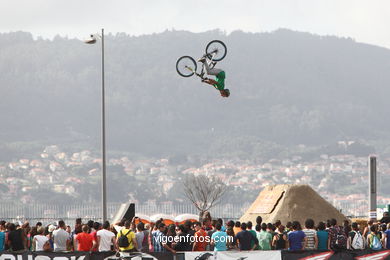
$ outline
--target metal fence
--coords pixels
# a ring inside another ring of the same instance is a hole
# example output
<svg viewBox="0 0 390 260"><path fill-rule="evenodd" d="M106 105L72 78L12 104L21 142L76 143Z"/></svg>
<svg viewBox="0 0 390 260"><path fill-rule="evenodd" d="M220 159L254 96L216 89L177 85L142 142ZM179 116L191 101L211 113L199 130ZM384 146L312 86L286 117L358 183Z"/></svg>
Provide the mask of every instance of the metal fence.
<svg viewBox="0 0 390 260"><path fill-rule="evenodd" d="M63 219L70 224L74 223L76 218L97 220L101 220L101 203L77 204L37 204L7 203L0 203L0 219L2 219L15 222L28 220L32 222L40 221L44 223L51 223ZM144 214L149 216L160 213L174 216L187 213L194 214L198 214L199 213L193 205L189 204L179 204L175 205L169 204L161 204L150 203L146 204L136 204L135 210L136 214ZM240 218L249 206L249 204L241 204L237 205L231 204L226 204L222 205L217 205L210 210L211 215L215 217L234 220ZM109 219L112 219L119 208L121 204L119 203L108 203L107 211Z"/></svg>
<svg viewBox="0 0 390 260"><path fill-rule="evenodd" d="M101 220L101 203L77 204L34 204L12 203L0 203L0 219L11 221L21 221L28 220L32 222L40 221L44 223L51 223L63 218L68 224L73 224L75 219L80 217L84 220L88 219L97 220ZM199 214L198 210L191 204L167 204L148 203L144 204L136 204L135 210L137 214L144 214L150 216L161 213L174 216L187 213L194 214ZM211 216L220 218L235 220L240 218L249 207L250 203L244 204L224 204L217 205L210 210ZM354 217L365 217L368 209L367 202L363 201L345 202L333 201L334 206L347 216ZM108 203L108 216L111 220L119 208L121 203Z"/></svg>
<svg viewBox="0 0 390 260"><path fill-rule="evenodd" d="M366 218L368 214L368 201L366 200L357 200L353 202L339 201L333 201L333 205L338 209L346 216L356 218Z"/></svg>

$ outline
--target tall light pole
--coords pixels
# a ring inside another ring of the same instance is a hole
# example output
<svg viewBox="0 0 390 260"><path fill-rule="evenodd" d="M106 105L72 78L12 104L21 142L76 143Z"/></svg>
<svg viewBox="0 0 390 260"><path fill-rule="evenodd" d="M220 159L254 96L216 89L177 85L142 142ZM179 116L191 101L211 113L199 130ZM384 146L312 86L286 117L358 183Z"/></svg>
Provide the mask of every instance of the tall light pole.
<svg viewBox="0 0 390 260"><path fill-rule="evenodd" d="M105 72L104 67L105 69L104 60L104 29L101 29L101 35L97 34L91 35L87 40L83 41L88 44L92 44L96 43L97 39L101 38L101 131L102 137L101 135L102 147L102 202L102 218L103 222L107 220L107 205L106 182L106 156L105 123Z"/></svg>

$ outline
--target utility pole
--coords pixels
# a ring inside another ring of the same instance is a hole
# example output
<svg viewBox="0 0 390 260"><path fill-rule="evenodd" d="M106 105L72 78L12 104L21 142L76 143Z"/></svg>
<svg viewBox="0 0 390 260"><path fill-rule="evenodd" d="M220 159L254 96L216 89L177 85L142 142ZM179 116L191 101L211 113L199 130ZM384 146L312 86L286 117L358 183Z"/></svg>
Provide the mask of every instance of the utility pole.
<svg viewBox="0 0 390 260"><path fill-rule="evenodd" d="M101 185L102 193L102 222L107 221L107 200L106 167L106 129L105 124L106 126L105 119L105 74L104 51L104 29L101 29L101 35L97 34L92 34L89 39L83 42L90 44L95 44L100 37L101 41L101 132L102 166L102 187Z"/></svg>
<svg viewBox="0 0 390 260"><path fill-rule="evenodd" d="M369 219L371 219L376 220L377 218L377 169L377 160L376 156L372 155L370 156L369 157L369 164L368 168L369 172Z"/></svg>

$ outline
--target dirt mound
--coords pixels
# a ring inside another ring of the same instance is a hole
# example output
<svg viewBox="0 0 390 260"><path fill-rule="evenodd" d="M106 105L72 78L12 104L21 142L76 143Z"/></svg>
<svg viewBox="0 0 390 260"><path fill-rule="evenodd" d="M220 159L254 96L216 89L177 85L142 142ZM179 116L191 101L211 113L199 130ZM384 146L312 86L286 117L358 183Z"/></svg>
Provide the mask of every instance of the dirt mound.
<svg viewBox="0 0 390 260"><path fill-rule="evenodd" d="M306 219L310 218L314 220L316 224L320 221L325 221L328 219L335 218L340 225L347 218L334 207L324 199L308 185L276 185L272 186L268 186L264 189L246 212L240 219L240 221L252 221L252 223L256 223L256 217L260 215L265 223L273 223L277 220L281 220L284 225L289 221L299 220L303 227Z"/></svg>

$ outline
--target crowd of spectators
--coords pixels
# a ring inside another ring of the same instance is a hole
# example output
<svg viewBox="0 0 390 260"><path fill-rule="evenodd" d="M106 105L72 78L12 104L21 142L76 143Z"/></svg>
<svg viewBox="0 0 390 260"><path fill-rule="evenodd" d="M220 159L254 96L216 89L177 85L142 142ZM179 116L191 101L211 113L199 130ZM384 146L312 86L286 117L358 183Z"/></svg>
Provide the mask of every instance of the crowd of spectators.
<svg viewBox="0 0 390 260"><path fill-rule="evenodd" d="M252 250L341 250L345 249L356 250L368 248L376 250L384 248L390 249L390 219L389 214L385 213L381 221L375 222L370 220L363 229L355 222L344 221L340 226L334 218L317 224L311 219L307 219L302 227L299 221L286 222L284 226L279 220L274 223L263 223L260 216L256 218L256 223L248 222L228 221L224 224L221 218L213 220L209 214L205 215L201 222L193 222L187 221L182 224L165 225L163 218L153 223L144 224L136 217L131 220L124 220L111 226L108 220L102 224L91 220L83 224L81 219L77 219L73 229L61 220L57 223L44 226L39 221L34 227L27 223L8 223L0 220L0 251L24 252L28 250L32 251L63 252L75 251L102 252L108 251L141 252L162 252L201 251Z"/></svg>
<svg viewBox="0 0 390 260"><path fill-rule="evenodd" d="M71 251L106 251L115 250L116 242L114 233L110 231L112 226L107 221L102 224L90 220L87 224L82 224L81 219L77 219L73 231L62 219L55 224L51 224L44 227L41 222L37 222L35 226L31 226L29 222L21 223L13 223L4 221L0 221L0 251L9 251L19 253L26 251L68 252Z"/></svg>

